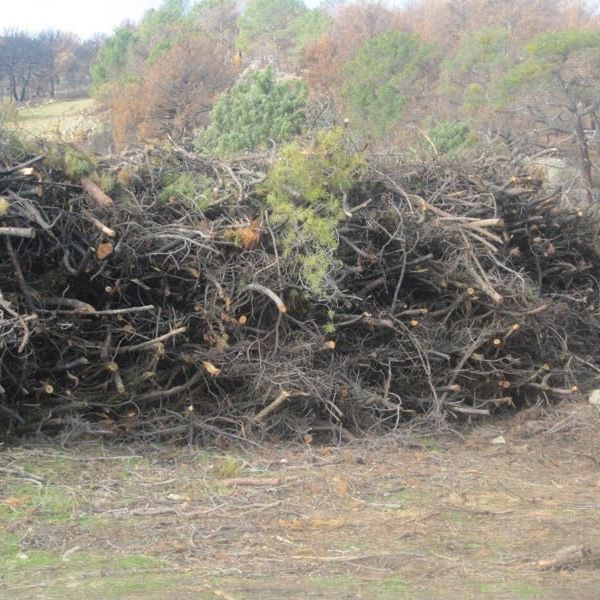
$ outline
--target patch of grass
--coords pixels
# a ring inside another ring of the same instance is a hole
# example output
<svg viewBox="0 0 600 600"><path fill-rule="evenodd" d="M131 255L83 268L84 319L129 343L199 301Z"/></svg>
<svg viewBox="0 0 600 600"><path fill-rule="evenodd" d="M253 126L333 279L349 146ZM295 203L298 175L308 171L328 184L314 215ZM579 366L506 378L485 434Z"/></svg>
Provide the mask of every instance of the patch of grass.
<svg viewBox="0 0 600 600"><path fill-rule="evenodd" d="M370 494L364 499L375 504L382 504L389 505L390 509L394 505L398 505L397 510L409 509L418 506L429 504L432 502L432 497L427 493L410 488L392 490L388 491L382 486L376 493Z"/></svg>
<svg viewBox="0 0 600 600"><path fill-rule="evenodd" d="M544 591L542 588L536 585L524 583L517 583L512 586L514 592L516 597L523 600L530 599L539 598L543 597Z"/></svg>
<svg viewBox="0 0 600 600"><path fill-rule="evenodd" d="M462 524L468 521L470 517L466 513L459 511L450 511L446 513L446 519L452 523L457 524Z"/></svg>
<svg viewBox="0 0 600 600"><path fill-rule="evenodd" d="M537 585L526 583L517 583L505 583L499 584L497 583L483 584L479 586L479 591L489 597L506 597L509 595L516 600L530 600L547 597L545 589Z"/></svg>
<svg viewBox="0 0 600 600"><path fill-rule="evenodd" d="M425 449L432 452L440 452L441 448L438 443L433 437L429 436L422 436L417 442Z"/></svg>
<svg viewBox="0 0 600 600"><path fill-rule="evenodd" d="M243 463L233 456L227 453L213 471L215 475L220 478L229 478L238 476L242 472Z"/></svg>
<svg viewBox="0 0 600 600"><path fill-rule="evenodd" d="M91 586L102 593L103 600L120 600L124 598L148 598L152 592L171 592L177 589L181 583L180 577L176 575L154 574L148 573L146 574L137 574L123 575L97 581ZM168 594L164 597L169 597Z"/></svg>
<svg viewBox="0 0 600 600"><path fill-rule="evenodd" d="M72 518L80 504L81 500L71 489L57 486L47 486L41 487L28 483L5 487L3 496L0 500L0 523L19 521L24 518L31 517L48 522L59 522L66 521Z"/></svg>
<svg viewBox="0 0 600 600"><path fill-rule="evenodd" d="M50 119L55 118L61 118L70 116L79 115L95 111L97 107L97 102L91 98L81 98L81 99L51 102L36 106L25 108L19 111L19 116L22 121Z"/></svg>
<svg viewBox="0 0 600 600"><path fill-rule="evenodd" d="M405 581L401 576L391 576L378 583L375 588L373 598L381 599L388 598L397 598L399 594L409 592L409 587Z"/></svg>
<svg viewBox="0 0 600 600"><path fill-rule="evenodd" d="M310 579L310 586L317 589L347 589L351 585L357 585L351 576L339 575L341 576L327 577L315 577Z"/></svg>
<svg viewBox="0 0 600 600"><path fill-rule="evenodd" d="M44 136L50 134L66 135L77 130L93 129L99 124L94 115L98 110L97 102L89 97L81 99L54 102L19 110L18 118L18 126L26 132L31 134Z"/></svg>
<svg viewBox="0 0 600 600"><path fill-rule="evenodd" d="M69 556L65 556L61 553L50 551L25 548L17 536L13 534L2 534L0 541L0 573L5 576L14 575L51 568L54 573L58 574L62 573L83 572L91 570L105 570L119 572L133 571L147 569L159 569L168 566L165 561L144 555L111 553L106 555L100 555L84 552L77 552Z"/></svg>
<svg viewBox="0 0 600 600"><path fill-rule="evenodd" d="M31 581L39 584L29 597L42 597L37 594L43 591L44 597L53 598L85 597L100 598L130 598L130 592L146 593L154 591L173 589L177 581L171 573L139 572L144 571L160 570L167 566L164 562L142 556L114 556L107 558L91 554L74 555L65 559L55 553L39 551L21 552L7 560L0 562L3 586L7 589L13 587L18 590L23 581Z"/></svg>

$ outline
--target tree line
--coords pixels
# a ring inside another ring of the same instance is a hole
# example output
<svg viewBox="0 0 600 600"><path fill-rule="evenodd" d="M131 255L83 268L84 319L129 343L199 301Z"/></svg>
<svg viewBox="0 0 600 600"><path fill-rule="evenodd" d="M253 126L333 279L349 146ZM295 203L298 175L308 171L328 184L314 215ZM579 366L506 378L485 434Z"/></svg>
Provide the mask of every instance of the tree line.
<svg viewBox="0 0 600 600"><path fill-rule="evenodd" d="M52 30L48 30L34 34L18 31L5 31L0 37L0 100L21 103L36 99L53 98L60 92L70 92L87 87L90 83L89 67L96 54L99 44L97 40L83 42L73 34Z"/></svg>
<svg viewBox="0 0 600 600"><path fill-rule="evenodd" d="M345 123L358 141L386 148L425 146L437 154L456 152L487 136L509 146L526 141L539 150L553 146L577 159L583 183L590 196L593 184L600 98L600 22L593 4L579 0L415 0L397 7L378 2L350 2L326 0L317 8L309 8L300 0L247 0L242 9L236 0L165 0L159 9L148 11L139 24L122 26L101 47L91 69L94 93L110 106L112 132L116 147L149 140L194 138L197 148L224 153L266 147L290 138L307 129Z"/></svg>

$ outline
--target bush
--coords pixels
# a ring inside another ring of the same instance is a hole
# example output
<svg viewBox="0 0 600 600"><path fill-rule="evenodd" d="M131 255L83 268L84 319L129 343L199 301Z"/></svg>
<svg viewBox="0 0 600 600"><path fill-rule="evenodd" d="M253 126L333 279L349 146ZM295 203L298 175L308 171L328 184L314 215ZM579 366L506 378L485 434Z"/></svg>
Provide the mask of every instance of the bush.
<svg viewBox="0 0 600 600"><path fill-rule="evenodd" d="M211 202L211 181L204 177L185 172L167 175L164 180L164 186L159 196L161 201L177 200L182 201L189 206L201 210L207 209Z"/></svg>
<svg viewBox="0 0 600 600"><path fill-rule="evenodd" d="M51 144L43 143L39 150L45 152L45 162L51 168L63 172L66 176L72 180L77 181L86 176L91 176L95 179L95 162L93 157L89 155L85 155L68 144L59 142Z"/></svg>
<svg viewBox="0 0 600 600"><path fill-rule="evenodd" d="M438 154L450 154L458 151L469 145L470 139L470 131L467 125L458 121L440 121L430 129L429 136Z"/></svg>
<svg viewBox="0 0 600 600"><path fill-rule="evenodd" d="M218 154L225 154L254 149L261 145L265 145L271 140L276 143L288 140L302 131L305 121L305 112L307 101L307 89L305 83L297 79L287 78L278 78L274 70L270 67L263 70L255 71L251 76L237 84L230 93L222 97L215 105L212 112L211 125L197 143L199 149L206 148Z"/></svg>
<svg viewBox="0 0 600 600"><path fill-rule="evenodd" d="M369 40L345 66L346 81L343 87L343 94L351 110L358 119L358 128L364 132L382 135L399 122L408 104L424 92L427 66L431 60L432 49L416 35L398 31L389 31Z"/></svg>
<svg viewBox="0 0 600 600"><path fill-rule="evenodd" d="M344 218L342 203L343 194L348 191L363 171L364 161L360 155L349 152L345 147L342 129L320 132L312 148L304 148L297 143L291 143L281 149L276 163L268 175L265 185L267 203L274 223L283 224L281 245L285 257L297 260L307 287L314 292L321 294L327 289L326 278L331 269L335 266L333 256L338 244L337 228Z"/></svg>

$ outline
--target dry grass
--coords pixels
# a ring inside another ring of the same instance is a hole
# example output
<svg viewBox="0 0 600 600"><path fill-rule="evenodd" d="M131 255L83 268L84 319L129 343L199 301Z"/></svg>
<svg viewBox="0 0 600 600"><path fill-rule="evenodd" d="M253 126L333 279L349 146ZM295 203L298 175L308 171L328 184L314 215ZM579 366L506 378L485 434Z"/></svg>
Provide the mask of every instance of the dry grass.
<svg viewBox="0 0 600 600"><path fill-rule="evenodd" d="M57 138L69 141L84 143L104 134L106 127L103 123L103 110L95 99L85 98L50 102L21 109L17 111L16 118L8 122L9 125L24 134L39 137Z"/></svg>
<svg viewBox="0 0 600 600"><path fill-rule="evenodd" d="M170 448L156 450L83 445L67 450L50 447L9 448L0 455L0 548L1 598L64 597L127 598L178 597L193 590L202 598L297 598L301 597L336 598L596 598L600 583L598 531L600 527L600 441L597 434L600 417L585 405L559 407L550 414L523 413L520 419L488 425L469 431L464 439L404 437L340 448L268 447L237 454ZM571 545L591 549L591 555L563 570L544 570L540 561ZM501 434L506 444L491 443Z"/></svg>

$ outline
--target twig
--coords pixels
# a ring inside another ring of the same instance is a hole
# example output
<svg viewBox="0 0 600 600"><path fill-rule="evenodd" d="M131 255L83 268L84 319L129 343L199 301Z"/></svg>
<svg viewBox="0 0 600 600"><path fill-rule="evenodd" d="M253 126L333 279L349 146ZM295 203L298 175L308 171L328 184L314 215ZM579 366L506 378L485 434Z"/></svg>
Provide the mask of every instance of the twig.
<svg viewBox="0 0 600 600"><path fill-rule="evenodd" d="M101 232L108 237L113 238L116 236L116 232L104 224L94 216L89 213L87 210L82 211L83 216L95 226Z"/></svg>
<svg viewBox="0 0 600 600"><path fill-rule="evenodd" d="M139 404L144 402L146 403L154 400L163 399L179 395L183 392L188 390L202 378L203 374L202 369L198 369L194 375L185 383L166 390L156 390L139 395L132 398L132 402Z"/></svg>
<svg viewBox="0 0 600 600"><path fill-rule="evenodd" d="M28 160L13 166L7 169L0 171L0 176L10 175L20 170L38 162L44 158L44 155L37 155Z"/></svg>
<svg viewBox="0 0 600 600"><path fill-rule="evenodd" d="M272 487L280 485L282 479L276 478L243 478L232 478L219 480L219 483L226 486L238 486L261 487Z"/></svg>
<svg viewBox="0 0 600 600"><path fill-rule="evenodd" d="M0 235L32 239L35 238L36 233L33 228L7 227L0 227Z"/></svg>
<svg viewBox="0 0 600 600"><path fill-rule="evenodd" d="M5 237L4 240L6 249L12 263L17 283L25 299L26 305L31 313L35 313L35 309L34 296L32 291L26 282L19 262L9 237Z"/></svg>
<svg viewBox="0 0 600 600"><path fill-rule="evenodd" d="M285 390L282 390L278 397L274 401L268 405L255 416L255 421L260 422L264 420L268 416L275 411L285 403L288 398L293 394Z"/></svg>
<svg viewBox="0 0 600 600"><path fill-rule="evenodd" d="M184 326L175 329L157 338L140 343L135 345L119 347L116 351L117 354L121 354L139 351L154 347L159 344L175 336L186 332L188 327Z"/></svg>
<svg viewBox="0 0 600 600"><path fill-rule="evenodd" d="M287 308L285 304L281 298L274 292L268 288L262 285L254 283L251 283L246 286L245 290L253 290L261 293L269 297L276 305L280 313L287 313Z"/></svg>

